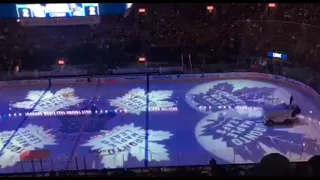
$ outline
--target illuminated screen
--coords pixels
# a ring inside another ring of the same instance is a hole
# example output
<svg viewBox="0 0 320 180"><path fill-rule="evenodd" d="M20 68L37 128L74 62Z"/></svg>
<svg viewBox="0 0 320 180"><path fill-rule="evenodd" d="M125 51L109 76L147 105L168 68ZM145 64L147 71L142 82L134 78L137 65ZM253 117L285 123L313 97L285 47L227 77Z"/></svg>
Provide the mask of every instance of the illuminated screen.
<svg viewBox="0 0 320 180"><path fill-rule="evenodd" d="M149 167L158 166L206 165L213 156L219 164L232 163L246 163L259 162L264 155L273 152L278 152L284 154L292 161L306 161L314 154L319 154L320 148L317 139L320 135L320 126L316 117L320 116L319 105L308 95L278 83L266 81L230 79L226 80L181 82L172 80L150 81L149 92L143 79L141 83L123 83L92 85L58 86L30 88L22 88L0 89L1 101L0 140L0 172L5 173L15 172L44 171L67 169L71 170L86 169L144 167L146 162ZM282 103L288 103L291 94L294 98L293 103L299 105L302 110L300 120L293 126L285 127L281 126L268 127L263 124L262 106L276 106ZM149 102L149 113L146 113L146 100L148 96ZM146 127L150 136L146 138Z"/></svg>
<svg viewBox="0 0 320 180"><path fill-rule="evenodd" d="M56 3L54 4L16 4L17 13L19 18L44 18L63 17L79 17L94 16L99 15L99 7L98 3Z"/></svg>
<svg viewBox="0 0 320 180"><path fill-rule="evenodd" d="M126 3L126 9L128 9L132 7L133 3Z"/></svg>

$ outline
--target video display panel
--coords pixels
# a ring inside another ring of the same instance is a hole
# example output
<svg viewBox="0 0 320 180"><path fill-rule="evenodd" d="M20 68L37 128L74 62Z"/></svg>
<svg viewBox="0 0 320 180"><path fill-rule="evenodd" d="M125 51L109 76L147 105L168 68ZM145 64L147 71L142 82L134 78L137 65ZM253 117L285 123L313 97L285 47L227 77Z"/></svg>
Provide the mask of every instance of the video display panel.
<svg viewBox="0 0 320 180"><path fill-rule="evenodd" d="M52 3L48 4L16 4L17 14L18 14L18 18L42 18L69 17L67 18L76 17L80 17L95 16L99 15L99 4L97 3Z"/></svg>

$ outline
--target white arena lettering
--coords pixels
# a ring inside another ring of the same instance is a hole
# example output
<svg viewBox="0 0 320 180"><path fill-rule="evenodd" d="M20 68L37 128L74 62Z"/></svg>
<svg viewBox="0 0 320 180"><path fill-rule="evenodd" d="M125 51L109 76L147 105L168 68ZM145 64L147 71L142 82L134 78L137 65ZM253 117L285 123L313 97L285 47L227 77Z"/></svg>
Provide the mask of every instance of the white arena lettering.
<svg viewBox="0 0 320 180"><path fill-rule="evenodd" d="M257 139L262 136L265 131L266 133L266 128L262 122L256 122L247 120L243 121L241 120L233 119L229 121L227 122L229 123L224 124L221 128L216 130L216 134L217 133L231 138L231 142L236 145L242 145L248 143ZM249 132L245 132L250 128L252 128Z"/></svg>
<svg viewBox="0 0 320 180"><path fill-rule="evenodd" d="M21 133L17 133L13 138L13 142L15 142L16 143L11 143L11 141L5 149L10 151L13 152L18 153L22 153L26 147L33 145L31 144L36 144L42 141L41 140L41 139L31 134L28 133L31 133L26 131Z"/></svg>
<svg viewBox="0 0 320 180"><path fill-rule="evenodd" d="M228 122L236 125L239 124L239 121L231 120Z"/></svg>
<svg viewBox="0 0 320 180"><path fill-rule="evenodd" d="M56 111L56 114L59 115L64 115L67 114L63 111Z"/></svg>
<svg viewBox="0 0 320 180"><path fill-rule="evenodd" d="M259 107L255 107L243 106L236 106L235 109L239 109L250 110L260 110L263 108Z"/></svg>
<svg viewBox="0 0 320 180"><path fill-rule="evenodd" d="M146 106L146 97L142 96L134 96L130 97L132 98L126 99L121 100L122 103L131 108L137 109L141 109L141 108ZM177 109L176 107L170 108L159 108L156 102L149 100L148 106L149 104L149 110L152 111L177 111Z"/></svg>
<svg viewBox="0 0 320 180"><path fill-rule="evenodd" d="M154 108L149 108L150 111L161 111L161 108L157 107L152 107Z"/></svg>
<svg viewBox="0 0 320 180"><path fill-rule="evenodd" d="M238 135L231 133L227 133L226 135L232 138L238 138Z"/></svg>
<svg viewBox="0 0 320 180"><path fill-rule="evenodd" d="M42 112L28 112L30 113L26 113L26 116L42 116Z"/></svg>
<svg viewBox="0 0 320 180"><path fill-rule="evenodd" d="M84 114L91 114L92 113L91 110L82 110L81 113Z"/></svg>
<svg viewBox="0 0 320 180"><path fill-rule="evenodd" d="M92 151L93 153L97 153L97 152L101 155L107 156L108 155L114 155L117 153L130 150L131 148L135 147L144 142L145 138L144 134L132 132L131 130L125 130L121 129L123 130L117 130L117 132L111 133L111 131L105 134L98 137L97 138L101 139L99 143L104 144L110 149L101 149Z"/></svg>
<svg viewBox="0 0 320 180"><path fill-rule="evenodd" d="M264 133L257 131L251 131L251 134L256 136L260 136Z"/></svg>
<svg viewBox="0 0 320 180"><path fill-rule="evenodd" d="M237 127L244 128L249 128L249 126L245 124L241 124Z"/></svg>
<svg viewBox="0 0 320 180"><path fill-rule="evenodd" d="M80 115L82 113L79 111L66 111L66 114L69 115Z"/></svg>
<svg viewBox="0 0 320 180"><path fill-rule="evenodd" d="M62 12L60 13L51 13L49 14L51 18L52 17L65 17L66 15L67 14Z"/></svg>
<svg viewBox="0 0 320 180"><path fill-rule="evenodd" d="M243 122L244 124L251 125L255 122L251 121L247 121L247 120Z"/></svg>
<svg viewBox="0 0 320 180"><path fill-rule="evenodd" d="M258 137L254 135L250 134L246 134L248 135L243 136L251 140L256 140Z"/></svg>
<svg viewBox="0 0 320 180"><path fill-rule="evenodd" d="M8 150L15 153L21 153L23 150L23 148L15 145L11 143L10 142L6 148L6 150Z"/></svg>
<svg viewBox="0 0 320 180"><path fill-rule="evenodd" d="M228 123L224 125L225 127L234 128L236 126L232 125L234 124Z"/></svg>
<svg viewBox="0 0 320 180"><path fill-rule="evenodd" d="M281 54L279 53L273 53L273 57L280 58L281 58Z"/></svg>
<svg viewBox="0 0 320 180"><path fill-rule="evenodd" d="M246 103L244 102L236 96L227 92L223 92L223 91L218 90L214 93L209 95L206 95L203 97L204 99L212 104L221 104L229 106L234 104L239 105L243 105Z"/></svg>
<svg viewBox="0 0 320 180"><path fill-rule="evenodd" d="M263 131L258 131L259 130L255 129L253 130L248 133L244 135L242 135L242 137L235 138L230 141L232 142L236 145L241 145L252 142L252 141L257 139L263 135L263 132L267 131L265 130L267 129L258 129Z"/></svg>
<svg viewBox="0 0 320 180"><path fill-rule="evenodd" d="M152 107L148 110L158 112L168 111L166 112L174 112L178 111L178 108L176 107L163 108L157 107Z"/></svg>
<svg viewBox="0 0 320 180"><path fill-rule="evenodd" d="M242 145L243 144L241 140L237 139L233 139L231 140L233 144L234 143L236 145Z"/></svg>
<svg viewBox="0 0 320 180"><path fill-rule="evenodd" d="M37 112L29 112L25 113L25 116L66 116L83 115L88 115L92 114L91 110L80 110L82 111L76 110L72 110L68 111L53 111L49 112L51 111Z"/></svg>
<svg viewBox="0 0 320 180"><path fill-rule="evenodd" d="M46 116L54 116L55 114L55 112L43 112L43 115Z"/></svg>

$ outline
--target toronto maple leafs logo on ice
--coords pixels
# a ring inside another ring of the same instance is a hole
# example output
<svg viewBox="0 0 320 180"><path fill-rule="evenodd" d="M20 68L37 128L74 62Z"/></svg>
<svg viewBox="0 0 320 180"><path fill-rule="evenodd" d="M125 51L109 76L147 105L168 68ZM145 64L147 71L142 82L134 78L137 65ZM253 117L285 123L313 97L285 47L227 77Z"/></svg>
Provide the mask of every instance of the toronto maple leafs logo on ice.
<svg viewBox="0 0 320 180"><path fill-rule="evenodd" d="M313 154L315 149L304 149L305 145L308 141L310 144L313 140L304 136L309 132L295 132L289 128L269 128L264 125L264 123L261 111L239 110L230 110L232 109L213 113L202 119L198 124L196 128L196 136L199 143L207 150L225 160L231 162L237 161L237 163L242 163L257 162L265 155L274 152L281 153L285 155L289 154L293 156L300 157L302 153L309 154ZM317 143L312 145L315 146L320 147Z"/></svg>
<svg viewBox="0 0 320 180"><path fill-rule="evenodd" d="M17 163L21 161L21 157L20 157L22 153L38 149L42 149L47 145L56 145L54 137L50 132L52 130L44 130L44 128L40 126L30 124L23 128L19 128L17 132L13 131L2 131L0 134L0 149L2 150L0 156L0 166L1 168L13 166ZM11 141L8 143L6 142Z"/></svg>
<svg viewBox="0 0 320 180"><path fill-rule="evenodd" d="M27 94L26 99L29 101L18 102L11 105L12 107L26 109L30 109L34 108L34 111L39 112L50 111L54 111L76 105L84 101L84 99L80 99L79 97L75 96L75 90L72 88L64 88L59 90L55 93L54 94L50 91L44 92L46 91L31 91ZM33 107L35 106L38 101L37 107Z"/></svg>
<svg viewBox="0 0 320 180"><path fill-rule="evenodd" d="M290 95L287 91L281 88L275 86L271 84L258 81L248 80L222 80L203 84L195 87L188 92L186 96L187 102L193 107L200 111L207 113L218 110L223 109L222 107L233 108L239 106L259 107L267 103L272 102L268 100L278 99L277 104L281 101L289 99Z"/></svg>
<svg viewBox="0 0 320 180"><path fill-rule="evenodd" d="M136 88L131 90L126 94L124 96L109 100L110 104L115 107L123 109L125 109L130 113L136 114L138 115L142 112L146 111L147 94L145 90L140 88ZM157 109L164 109L171 108L175 106L175 103L168 101L171 97L173 93L172 91L166 90L161 90L157 91L152 91L148 93L149 97L149 110L151 111Z"/></svg>
<svg viewBox="0 0 320 180"><path fill-rule="evenodd" d="M125 162L127 162L129 155L136 158L139 162L145 159L145 130L141 127L135 127L133 123L126 125L122 126L118 126L109 131L102 131L102 135L99 135L91 139L85 144L82 146L91 146L92 151L99 153L102 157L102 161L101 161L105 168L112 168L123 167ZM166 145L159 144L159 141L168 140L172 135L171 133L164 131L159 131L149 130L148 143L148 161L170 161L168 151L165 146Z"/></svg>

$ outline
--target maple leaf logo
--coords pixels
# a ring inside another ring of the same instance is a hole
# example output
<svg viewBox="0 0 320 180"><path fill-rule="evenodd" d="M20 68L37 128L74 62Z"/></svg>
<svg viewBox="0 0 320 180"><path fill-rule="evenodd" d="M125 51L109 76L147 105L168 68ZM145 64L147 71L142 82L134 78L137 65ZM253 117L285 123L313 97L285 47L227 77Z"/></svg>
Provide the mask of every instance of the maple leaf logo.
<svg viewBox="0 0 320 180"><path fill-rule="evenodd" d="M0 164L1 168L13 166L20 161L20 155L24 152L30 151L43 148L47 145L56 145L54 137L50 132L52 130L45 130L40 126L30 124L23 128L19 128L15 134L14 130L10 131L2 131L0 134L0 149L2 149L0 157ZM7 143L10 139L10 141L7 145Z"/></svg>
<svg viewBox="0 0 320 180"><path fill-rule="evenodd" d="M81 99L75 96L75 90L72 88L64 88L59 90L54 94L50 91L44 92L46 91L31 91L27 94L26 99L28 99L28 101L18 102L11 105L12 107L26 109L32 109L33 107L35 112L39 112L50 111L50 112L76 105L84 101L84 99ZM37 106L34 108L34 107L37 102L38 102Z"/></svg>
<svg viewBox="0 0 320 180"><path fill-rule="evenodd" d="M301 154L305 144L315 143L313 139L306 138L304 133L290 131L290 128L265 127L261 112L256 112L245 110L228 110L226 111L218 112L210 114L199 122L196 132L199 143L207 149L221 158L233 162L227 155L220 152L218 152L232 148L235 154L240 156L240 162L259 162L262 157L268 153L276 151L285 155L289 153L296 154ZM302 153L310 154L314 154L314 148L306 148ZM319 148L319 144L315 145Z"/></svg>
<svg viewBox="0 0 320 180"><path fill-rule="evenodd" d="M140 88L136 88L131 90L126 94L124 96L109 100L110 104L115 107L123 109L125 109L130 113L136 114L138 115L142 112L146 111L146 97L147 95L145 90ZM161 90L159 91L152 91L148 93L149 97L149 107L151 110L153 109L170 108L175 106L175 103L168 101L171 97L173 93L172 91L166 90Z"/></svg>
<svg viewBox="0 0 320 180"><path fill-rule="evenodd" d="M267 103L266 99L272 99L276 93L279 93L279 90L274 86L264 83L258 81L244 80L239 81L235 80L228 81L224 81L209 83L200 86L195 88L188 93L186 97L187 98L187 102L199 110L200 107L205 107L205 109L200 109L206 113L219 110L221 106L225 106L233 108L236 106L260 107ZM259 86L255 87L256 84L259 84ZM282 90L282 94L285 92Z"/></svg>
<svg viewBox="0 0 320 180"><path fill-rule="evenodd" d="M123 167L125 162L127 162L129 155L136 158L139 162L145 159L145 130L140 127L135 127L133 123L122 126L118 126L109 131L101 131L103 134L91 139L86 143L81 146L91 146L93 151L97 152L103 157L101 162L103 163L105 168L112 168ZM171 133L164 131L159 131L149 130L148 144L148 161L170 161L168 151L164 145L157 143L161 141L169 139L172 135Z"/></svg>

